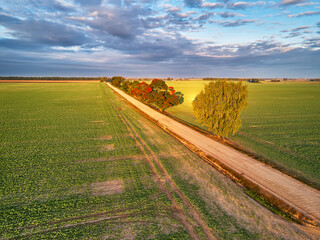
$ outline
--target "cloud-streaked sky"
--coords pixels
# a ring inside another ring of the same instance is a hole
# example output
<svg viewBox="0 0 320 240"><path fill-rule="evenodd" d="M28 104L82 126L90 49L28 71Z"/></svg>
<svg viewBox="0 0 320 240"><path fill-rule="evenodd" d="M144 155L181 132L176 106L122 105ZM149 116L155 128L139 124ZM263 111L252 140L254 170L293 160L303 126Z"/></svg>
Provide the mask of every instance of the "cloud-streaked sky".
<svg viewBox="0 0 320 240"><path fill-rule="evenodd" d="M95 0L0 0L0 76L108 76L119 75L135 77L302 77L310 78L320 77L320 0L237 1L227 0Z"/></svg>

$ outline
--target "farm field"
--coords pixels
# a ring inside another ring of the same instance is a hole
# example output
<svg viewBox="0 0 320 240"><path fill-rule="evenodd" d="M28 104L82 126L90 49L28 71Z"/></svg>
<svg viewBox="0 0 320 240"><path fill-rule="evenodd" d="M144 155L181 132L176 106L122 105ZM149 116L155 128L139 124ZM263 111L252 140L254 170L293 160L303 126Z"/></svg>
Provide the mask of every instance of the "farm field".
<svg viewBox="0 0 320 240"><path fill-rule="evenodd" d="M320 84L296 83L284 83L268 84L264 83L262 84L248 84L249 99L248 100L248 107L243 112L241 116L242 122L242 126L238 132L233 136L228 138L241 147L261 157L294 175L302 178L310 182L319 187L320 185L320 153L319 149L320 143L320 106L316 103L320 101ZM182 105L171 108L166 111L181 119L204 129L207 129L198 124L192 114L192 102L196 95L204 88L205 81L186 81L178 82L170 82L169 85L174 87L178 91L184 92L185 101Z"/></svg>
<svg viewBox="0 0 320 240"><path fill-rule="evenodd" d="M266 209L245 194L243 190L208 165L173 138L140 115L102 83L2 83L0 87L0 170L0 239L22 238L33 239L208 239L208 232L218 239L313 239L301 227L282 218Z"/></svg>

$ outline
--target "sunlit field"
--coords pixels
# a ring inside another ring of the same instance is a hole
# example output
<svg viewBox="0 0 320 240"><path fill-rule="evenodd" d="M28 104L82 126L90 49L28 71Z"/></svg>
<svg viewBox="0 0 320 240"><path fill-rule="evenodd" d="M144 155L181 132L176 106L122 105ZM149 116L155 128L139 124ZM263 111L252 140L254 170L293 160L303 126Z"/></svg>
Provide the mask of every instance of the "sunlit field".
<svg viewBox="0 0 320 240"><path fill-rule="evenodd" d="M307 83L264 83L260 84L248 84L249 99L248 100L248 106L241 115L243 125L235 135L228 137L238 145L283 168L290 173L303 178L320 186L320 167L319 163L320 159L320 104L320 85ZM185 102L181 105L166 110L175 116L192 124L199 126L192 114L192 102L195 97L203 88L205 81L174 81L167 84L174 87L178 91L184 92Z"/></svg>

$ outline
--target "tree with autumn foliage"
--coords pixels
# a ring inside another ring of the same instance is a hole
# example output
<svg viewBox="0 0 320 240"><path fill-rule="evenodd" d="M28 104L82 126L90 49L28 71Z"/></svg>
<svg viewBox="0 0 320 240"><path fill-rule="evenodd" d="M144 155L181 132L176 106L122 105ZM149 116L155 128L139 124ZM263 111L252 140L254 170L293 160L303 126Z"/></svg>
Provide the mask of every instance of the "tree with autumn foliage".
<svg viewBox="0 0 320 240"><path fill-rule="evenodd" d="M148 97L148 95L152 90L146 82L140 82L142 83L138 83L138 85L134 88L133 88L131 92L133 93L131 94L140 100L145 101L147 101Z"/></svg>
<svg viewBox="0 0 320 240"><path fill-rule="evenodd" d="M152 92L149 94L147 102L151 103L158 108L162 112L166 109L170 107L176 106L182 103L181 98L181 94L179 95L175 95L175 91L173 87L168 87L164 80L155 79L150 83L150 88L152 88Z"/></svg>

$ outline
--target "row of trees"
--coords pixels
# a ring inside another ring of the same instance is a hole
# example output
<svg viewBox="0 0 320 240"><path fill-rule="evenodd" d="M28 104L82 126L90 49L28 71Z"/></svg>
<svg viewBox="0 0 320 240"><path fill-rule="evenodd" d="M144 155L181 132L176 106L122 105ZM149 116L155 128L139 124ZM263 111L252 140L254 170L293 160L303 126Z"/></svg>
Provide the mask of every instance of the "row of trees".
<svg viewBox="0 0 320 240"><path fill-rule="evenodd" d="M149 84L145 82L133 81L125 80L123 77L117 76L114 77L112 77L111 82L112 85L119 88L125 92L141 101L145 102L154 106L163 112L166 109L170 107L176 106L180 104L184 101L182 92L176 92L173 87L168 87L164 80L155 79Z"/></svg>
<svg viewBox="0 0 320 240"><path fill-rule="evenodd" d="M211 77L207 77L202 79L205 81L226 81L224 80L229 81L245 81L249 79L245 78L219 78Z"/></svg>

